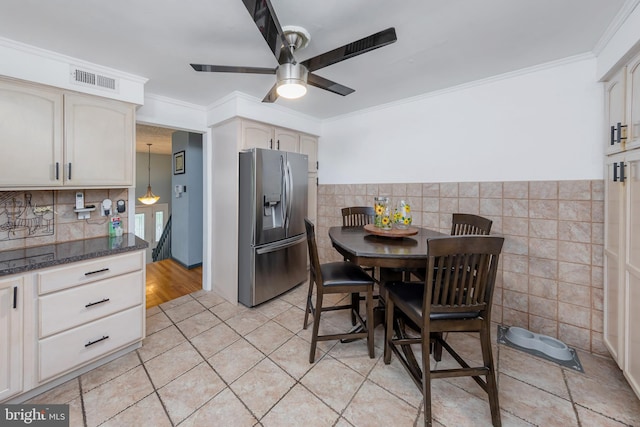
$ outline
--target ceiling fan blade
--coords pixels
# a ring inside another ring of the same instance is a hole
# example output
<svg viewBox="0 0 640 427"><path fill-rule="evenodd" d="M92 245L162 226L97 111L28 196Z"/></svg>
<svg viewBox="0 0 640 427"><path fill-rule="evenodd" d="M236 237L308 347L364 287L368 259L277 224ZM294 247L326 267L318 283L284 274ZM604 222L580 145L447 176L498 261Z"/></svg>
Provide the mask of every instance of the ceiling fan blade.
<svg viewBox="0 0 640 427"><path fill-rule="evenodd" d="M307 77L307 83L313 86L344 96L348 95L354 92L355 90L319 76L311 73L309 73Z"/></svg>
<svg viewBox="0 0 640 427"><path fill-rule="evenodd" d="M301 63L311 72L370 51L390 44L397 40L395 29L392 27L348 44L312 58L306 60Z"/></svg>
<svg viewBox="0 0 640 427"><path fill-rule="evenodd" d="M268 74L276 74L276 68L249 67L237 66L222 66L218 65L198 64L190 64L194 70L201 72L216 72L239 73Z"/></svg>
<svg viewBox="0 0 640 427"><path fill-rule="evenodd" d="M269 47L280 64L285 63L296 63L295 59L287 41L285 37L270 0L242 0L258 29L263 36Z"/></svg>
<svg viewBox="0 0 640 427"><path fill-rule="evenodd" d="M269 103L271 103L275 102L278 98L277 87L277 83L276 83L267 94L263 99L262 102Z"/></svg>

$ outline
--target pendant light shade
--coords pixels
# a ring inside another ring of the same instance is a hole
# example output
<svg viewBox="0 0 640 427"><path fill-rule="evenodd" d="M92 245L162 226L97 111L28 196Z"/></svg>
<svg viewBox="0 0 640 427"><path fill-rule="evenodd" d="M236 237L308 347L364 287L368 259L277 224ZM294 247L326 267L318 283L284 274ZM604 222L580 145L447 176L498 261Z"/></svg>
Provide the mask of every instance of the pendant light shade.
<svg viewBox="0 0 640 427"><path fill-rule="evenodd" d="M146 205L151 205L157 202L160 198L159 196L155 196L152 192L150 181L150 148L152 144L148 144L148 174L149 180L146 194L144 196L137 198L140 202Z"/></svg>

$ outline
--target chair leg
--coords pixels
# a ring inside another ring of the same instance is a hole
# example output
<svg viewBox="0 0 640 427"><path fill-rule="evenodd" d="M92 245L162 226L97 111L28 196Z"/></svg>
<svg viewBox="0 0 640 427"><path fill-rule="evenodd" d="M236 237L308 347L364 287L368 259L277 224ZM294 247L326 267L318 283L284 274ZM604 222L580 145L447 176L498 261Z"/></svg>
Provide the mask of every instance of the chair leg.
<svg viewBox="0 0 640 427"><path fill-rule="evenodd" d="M310 353L309 360L310 363L314 363L317 344L318 338L320 318L322 310L323 299L323 295L321 291L318 291L316 301L314 320Z"/></svg>
<svg viewBox="0 0 640 427"><path fill-rule="evenodd" d="M424 426L432 426L431 395L431 382L430 353L430 334L423 331L421 331L422 339L421 338L422 356L422 388L424 412Z"/></svg>
<svg viewBox="0 0 640 427"><path fill-rule="evenodd" d="M390 343L393 337L394 329L394 304L391 299L387 298L386 300L385 315L385 329L384 352L384 363L388 365L391 361L391 352Z"/></svg>
<svg viewBox="0 0 640 427"><path fill-rule="evenodd" d="M436 339L433 343L433 352L434 360L437 361L441 361L442 357L442 347L441 343L437 340ZM437 337L442 339L443 334L441 333L434 333Z"/></svg>
<svg viewBox="0 0 640 427"><path fill-rule="evenodd" d="M306 305L305 311L305 315L304 320L303 329L307 329L309 313L313 313L312 296L314 283L312 278L310 276L309 282L309 286Z"/></svg>
<svg viewBox="0 0 640 427"><path fill-rule="evenodd" d="M367 315L366 326L368 334L367 339L369 354L370 358L375 358L374 341L374 328L375 326L373 314L373 286L370 286L367 291L366 302Z"/></svg>
<svg viewBox="0 0 640 427"><path fill-rule="evenodd" d="M500 427L501 423L499 403L498 392L495 369L492 354L490 332L488 326L483 325L480 331L480 338L484 365L489 369L486 376L487 390L493 426L496 427Z"/></svg>
<svg viewBox="0 0 640 427"><path fill-rule="evenodd" d="M351 296L351 304L352 308L351 313L351 317L352 325L355 326L356 324L356 313L359 313L360 293L352 293Z"/></svg>

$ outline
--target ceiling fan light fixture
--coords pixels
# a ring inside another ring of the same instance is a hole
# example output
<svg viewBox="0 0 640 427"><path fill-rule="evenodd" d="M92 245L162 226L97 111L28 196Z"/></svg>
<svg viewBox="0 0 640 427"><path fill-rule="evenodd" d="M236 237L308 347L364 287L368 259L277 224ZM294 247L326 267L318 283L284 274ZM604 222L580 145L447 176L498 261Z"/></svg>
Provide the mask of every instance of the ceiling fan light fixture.
<svg viewBox="0 0 640 427"><path fill-rule="evenodd" d="M284 98L291 99L296 99L305 95L307 91L307 81L308 71L306 67L299 63L295 64L286 63L279 66L276 73L278 82L276 90L278 95Z"/></svg>

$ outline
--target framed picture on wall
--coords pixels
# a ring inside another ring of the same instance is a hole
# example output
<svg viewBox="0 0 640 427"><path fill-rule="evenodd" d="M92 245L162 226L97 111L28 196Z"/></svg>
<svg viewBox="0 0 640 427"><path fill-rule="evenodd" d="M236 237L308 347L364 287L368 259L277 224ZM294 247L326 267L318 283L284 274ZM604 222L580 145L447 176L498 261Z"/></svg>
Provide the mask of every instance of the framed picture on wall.
<svg viewBox="0 0 640 427"><path fill-rule="evenodd" d="M184 174L185 172L185 151L180 151L174 154L173 169L173 174L175 175L180 174Z"/></svg>

